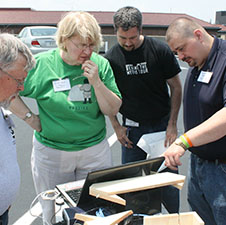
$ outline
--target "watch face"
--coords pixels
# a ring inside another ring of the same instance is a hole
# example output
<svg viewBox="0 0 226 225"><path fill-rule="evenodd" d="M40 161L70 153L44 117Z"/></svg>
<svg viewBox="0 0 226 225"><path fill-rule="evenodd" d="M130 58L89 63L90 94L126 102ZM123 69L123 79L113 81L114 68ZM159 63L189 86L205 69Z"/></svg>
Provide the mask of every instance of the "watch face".
<svg viewBox="0 0 226 225"><path fill-rule="evenodd" d="M26 118L30 118L32 115L29 111L26 115Z"/></svg>
<svg viewBox="0 0 226 225"><path fill-rule="evenodd" d="M32 117L32 113L31 112L27 112L29 113L26 113L25 118L22 119L24 120L28 119Z"/></svg>
<svg viewBox="0 0 226 225"><path fill-rule="evenodd" d="M175 140L175 144L181 147L185 150L188 149L186 147L181 140L181 139L178 138Z"/></svg>
<svg viewBox="0 0 226 225"><path fill-rule="evenodd" d="M178 137L175 141L176 144L181 144L182 142Z"/></svg>

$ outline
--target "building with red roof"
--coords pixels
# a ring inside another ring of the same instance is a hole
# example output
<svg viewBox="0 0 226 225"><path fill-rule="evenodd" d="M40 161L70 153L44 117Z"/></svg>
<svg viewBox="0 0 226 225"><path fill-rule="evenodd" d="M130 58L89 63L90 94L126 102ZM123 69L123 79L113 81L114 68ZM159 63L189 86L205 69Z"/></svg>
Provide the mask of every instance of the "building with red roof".
<svg viewBox="0 0 226 225"><path fill-rule="evenodd" d="M67 13L67 11L40 11L34 10L30 8L0 8L0 32L7 32L15 34L18 34L23 27L27 26L44 25L53 26L57 26L57 24L61 19L63 15ZM211 24L207 22L191 16L186 14L172 13L153 13L143 12L143 34L148 35L159 38L164 40L166 31L170 23L175 19L179 17L187 17L194 20L205 28L209 33L213 35L225 37L226 30L226 26L222 25ZM89 11L97 20L100 25L104 39L108 46L109 47L116 42L116 39L113 24L113 18L114 12L98 11Z"/></svg>

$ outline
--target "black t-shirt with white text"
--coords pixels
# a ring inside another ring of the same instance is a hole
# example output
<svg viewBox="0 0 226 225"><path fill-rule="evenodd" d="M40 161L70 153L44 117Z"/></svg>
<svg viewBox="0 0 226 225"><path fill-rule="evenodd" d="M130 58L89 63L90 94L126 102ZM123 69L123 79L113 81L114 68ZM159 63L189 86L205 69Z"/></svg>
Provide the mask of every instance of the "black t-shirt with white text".
<svg viewBox="0 0 226 225"><path fill-rule="evenodd" d="M120 109L120 113L127 118L137 122L154 122L159 120L170 113L170 99L166 80L175 76L181 71L175 56L166 43L150 37L144 37L144 41L140 47L132 51L125 51L118 43L107 52L105 56L109 61L113 70L118 87L122 95L122 105Z"/></svg>

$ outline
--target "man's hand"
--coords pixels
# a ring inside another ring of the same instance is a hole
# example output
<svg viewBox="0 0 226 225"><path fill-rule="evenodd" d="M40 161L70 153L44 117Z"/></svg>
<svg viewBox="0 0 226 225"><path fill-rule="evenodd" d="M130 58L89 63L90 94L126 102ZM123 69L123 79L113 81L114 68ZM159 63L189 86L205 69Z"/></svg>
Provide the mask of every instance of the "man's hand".
<svg viewBox="0 0 226 225"><path fill-rule="evenodd" d="M180 161L180 157L182 157L184 155L185 151L182 147L179 146L174 143L163 153L163 155L165 158L165 165L171 169L173 170L177 170L177 166L179 166L183 164Z"/></svg>
<svg viewBox="0 0 226 225"><path fill-rule="evenodd" d="M164 142L165 147L168 147L169 146L176 140L177 136L177 126L172 124L168 124L166 132L165 144Z"/></svg>
<svg viewBox="0 0 226 225"><path fill-rule="evenodd" d="M121 126L119 126L116 128L115 129L116 134L119 142L124 146L128 148L133 148L133 143L129 140L128 136L129 132L129 128L124 127L120 125Z"/></svg>

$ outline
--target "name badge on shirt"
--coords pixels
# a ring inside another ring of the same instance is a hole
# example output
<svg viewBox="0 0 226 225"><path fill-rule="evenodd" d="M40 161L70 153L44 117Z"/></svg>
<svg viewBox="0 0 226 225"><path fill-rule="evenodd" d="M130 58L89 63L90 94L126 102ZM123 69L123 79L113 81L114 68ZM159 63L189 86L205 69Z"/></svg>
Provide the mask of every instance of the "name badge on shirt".
<svg viewBox="0 0 226 225"><path fill-rule="evenodd" d="M200 75L199 76L197 81L200 82L205 83L209 83L210 80L212 76L213 72L205 71L201 71Z"/></svg>
<svg viewBox="0 0 226 225"><path fill-rule="evenodd" d="M60 79L55 81L53 81L53 87L55 92L63 91L68 90L72 89L71 88L70 82L68 78L64 79Z"/></svg>
<svg viewBox="0 0 226 225"><path fill-rule="evenodd" d="M125 123L126 126L137 127L139 127L139 123L126 118Z"/></svg>

